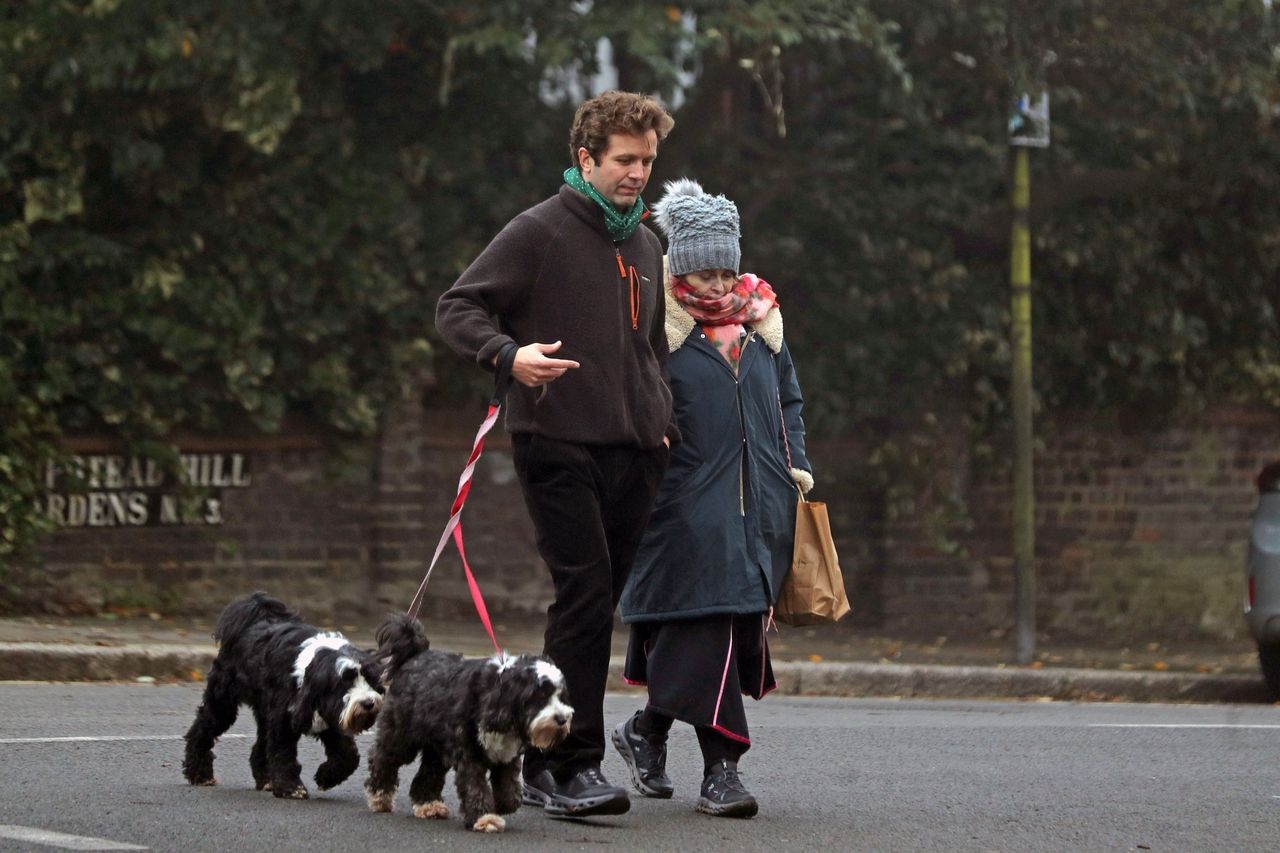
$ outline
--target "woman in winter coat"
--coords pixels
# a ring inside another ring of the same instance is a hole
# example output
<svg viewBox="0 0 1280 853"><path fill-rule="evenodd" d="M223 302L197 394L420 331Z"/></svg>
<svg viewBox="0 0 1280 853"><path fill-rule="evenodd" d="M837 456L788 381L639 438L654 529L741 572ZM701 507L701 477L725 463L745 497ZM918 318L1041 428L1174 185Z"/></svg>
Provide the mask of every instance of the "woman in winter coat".
<svg viewBox="0 0 1280 853"><path fill-rule="evenodd" d="M698 811L719 816L752 817L759 806L738 775L737 762L750 746L743 695L758 699L775 687L766 636L769 611L791 562L797 489L807 492L813 482L804 444L803 402L771 285L750 274L740 274L739 216L732 200L704 193L694 180L667 182L665 196L655 207L657 225L668 235L666 324L671 390L682 440L674 449L620 604L623 619L631 628L624 674L629 682L648 685L648 705L616 727L611 738L626 762L637 790L646 797L669 798L674 790L665 770L667 732L676 718L694 726L705 762Z"/></svg>

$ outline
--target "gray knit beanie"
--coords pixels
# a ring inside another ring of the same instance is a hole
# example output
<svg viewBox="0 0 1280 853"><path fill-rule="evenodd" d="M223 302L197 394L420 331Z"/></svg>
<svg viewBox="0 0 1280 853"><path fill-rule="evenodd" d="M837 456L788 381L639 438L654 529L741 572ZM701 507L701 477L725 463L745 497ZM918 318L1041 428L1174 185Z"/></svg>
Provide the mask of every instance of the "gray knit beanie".
<svg viewBox="0 0 1280 853"><path fill-rule="evenodd" d="M653 206L656 222L668 238L668 270L671 275L681 275L698 270L729 269L738 274L741 259L739 214L735 204L723 195L710 196L692 179L682 178L664 183L665 196Z"/></svg>

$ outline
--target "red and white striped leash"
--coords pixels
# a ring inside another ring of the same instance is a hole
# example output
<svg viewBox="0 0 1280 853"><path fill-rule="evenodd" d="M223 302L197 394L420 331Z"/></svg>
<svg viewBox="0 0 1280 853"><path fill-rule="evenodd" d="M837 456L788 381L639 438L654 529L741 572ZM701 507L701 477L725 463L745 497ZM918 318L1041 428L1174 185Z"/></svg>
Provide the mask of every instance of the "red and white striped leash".
<svg viewBox="0 0 1280 853"><path fill-rule="evenodd" d="M490 401L487 413L477 433L466 465L459 478L457 492L450 511L450 516L434 552L431 562L407 612L409 616L416 619L424 599L426 588L432 573L450 537L454 540L461 559L473 603L497 653L501 655L503 651L496 638L484 600L465 552L461 513L471 488L475 466L483 450L484 438L496 423L503 399L511 382L511 369L517 345L510 343L498 354L494 395Z"/></svg>

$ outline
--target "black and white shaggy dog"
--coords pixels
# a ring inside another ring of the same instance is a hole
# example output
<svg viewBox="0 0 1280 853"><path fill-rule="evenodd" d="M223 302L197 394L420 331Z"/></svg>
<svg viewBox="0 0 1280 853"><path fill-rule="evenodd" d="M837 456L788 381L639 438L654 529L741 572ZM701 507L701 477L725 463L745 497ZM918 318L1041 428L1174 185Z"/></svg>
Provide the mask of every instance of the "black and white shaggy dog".
<svg viewBox="0 0 1280 853"><path fill-rule="evenodd" d="M548 749L563 740L570 730L573 710L568 701L562 672L546 659L531 656L475 658L431 650L418 621L407 616L393 616L378 629L378 655L385 664L386 697L369 761L370 771L365 787L370 809L391 812L400 768L421 754L421 763L411 783L410 796L415 817L443 819L450 815L440 797L448 770L453 769L465 828L483 832L501 832L506 826L502 815L516 811L521 803L521 760L527 746Z"/></svg>
<svg viewBox="0 0 1280 853"><path fill-rule="evenodd" d="M318 738L324 744L326 759L315 772L315 783L322 789L332 788L349 777L359 765L359 755L353 736L373 726L382 705L381 666L373 655L350 644L340 633L323 631L302 622L297 613L265 593L258 592L229 604L220 616L213 636L221 645L210 670L202 703L187 734L183 773L191 785L215 785L213 744L235 721L240 703L252 706L258 734L249 758L256 789L269 789L278 798L307 799L308 793L301 780L296 746L304 733Z"/></svg>

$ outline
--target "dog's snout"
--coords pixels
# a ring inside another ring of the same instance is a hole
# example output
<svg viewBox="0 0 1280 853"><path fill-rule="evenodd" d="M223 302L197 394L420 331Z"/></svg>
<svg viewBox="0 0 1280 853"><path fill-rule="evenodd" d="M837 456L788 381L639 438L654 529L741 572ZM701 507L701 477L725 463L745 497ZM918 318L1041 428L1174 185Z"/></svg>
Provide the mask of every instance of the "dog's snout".
<svg viewBox="0 0 1280 853"><path fill-rule="evenodd" d="M562 726L568 722L569 718L568 716L562 713L557 713L554 718L557 725Z"/></svg>
<svg viewBox="0 0 1280 853"><path fill-rule="evenodd" d="M375 700L371 698L365 699L360 703L362 708L367 711L371 711L375 708L376 704Z"/></svg>

